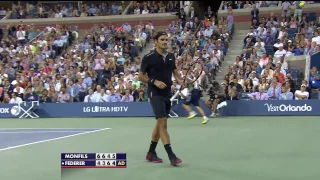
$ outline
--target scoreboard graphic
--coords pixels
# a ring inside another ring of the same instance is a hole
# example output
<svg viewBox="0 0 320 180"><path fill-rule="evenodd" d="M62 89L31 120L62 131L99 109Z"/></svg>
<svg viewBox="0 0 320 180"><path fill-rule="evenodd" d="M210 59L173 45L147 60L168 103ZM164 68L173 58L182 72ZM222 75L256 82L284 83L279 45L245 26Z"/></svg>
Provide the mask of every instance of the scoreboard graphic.
<svg viewBox="0 0 320 180"><path fill-rule="evenodd" d="M127 164L126 155L126 153L61 153L61 168L126 168Z"/></svg>

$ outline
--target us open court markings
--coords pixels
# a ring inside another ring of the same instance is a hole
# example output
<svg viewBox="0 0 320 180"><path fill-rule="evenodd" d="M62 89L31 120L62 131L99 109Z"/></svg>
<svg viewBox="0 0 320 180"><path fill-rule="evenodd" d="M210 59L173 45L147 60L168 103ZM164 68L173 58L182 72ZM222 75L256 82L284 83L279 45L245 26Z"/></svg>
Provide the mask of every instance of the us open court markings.
<svg viewBox="0 0 320 180"><path fill-rule="evenodd" d="M18 134L29 134L48 133L73 133L75 134L61 136L59 137L46 139L38 141L31 142L9 147L3 148L0 149L0 152L3 151L19 148L42 143L58 140L77 136L82 135L98 132L112 129L110 128L104 128L100 129L96 128L0 128L0 136L5 134L8 135L13 134L11 135Z"/></svg>

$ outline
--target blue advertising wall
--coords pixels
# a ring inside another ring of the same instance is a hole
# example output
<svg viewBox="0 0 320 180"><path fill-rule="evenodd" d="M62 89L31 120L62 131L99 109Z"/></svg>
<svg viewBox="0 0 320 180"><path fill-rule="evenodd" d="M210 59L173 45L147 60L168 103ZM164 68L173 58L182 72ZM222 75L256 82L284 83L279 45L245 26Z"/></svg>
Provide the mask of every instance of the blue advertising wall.
<svg viewBox="0 0 320 180"><path fill-rule="evenodd" d="M248 101L239 101L227 101L227 106L221 110L221 115L226 116L316 116L320 115L320 100L274 100L260 101L256 100Z"/></svg>
<svg viewBox="0 0 320 180"><path fill-rule="evenodd" d="M313 68L311 67L315 66L319 69L317 70L320 70L320 60L319 62L320 57L320 53L317 53L311 56L310 68Z"/></svg>
<svg viewBox="0 0 320 180"><path fill-rule="evenodd" d="M57 118L62 117L66 118L77 117L154 117L152 108L149 102L138 102L128 103L123 102L119 103L54 103L40 104L34 112L41 118ZM319 100L281 100L277 101L273 100L263 101L245 101L240 100L238 101L227 101L227 106L220 109L220 114L223 116L300 116L298 115L305 116L311 115L316 116L320 115L320 111ZM18 105L8 104L0 104L0 118L15 118L20 117L29 106L22 106L19 109ZM181 103L173 106L172 110L181 117L186 117L188 114L182 107ZM211 114L210 110L203 104L205 103L201 101L200 105L205 111L207 115Z"/></svg>
<svg viewBox="0 0 320 180"><path fill-rule="evenodd" d="M76 117L152 117L154 116L152 108L149 102L133 102L129 103L123 102L117 103L45 103L38 106L34 112L41 118L56 118L63 117L67 118ZM21 108L27 110L32 104L22 105L19 109L18 105L10 104L0 104L0 118L16 118L22 115L24 112ZM181 104L177 104L172 107L172 110L179 115L183 117L189 114L183 109ZM204 103L200 102L201 106L205 109L205 113L210 114L210 109L206 108Z"/></svg>

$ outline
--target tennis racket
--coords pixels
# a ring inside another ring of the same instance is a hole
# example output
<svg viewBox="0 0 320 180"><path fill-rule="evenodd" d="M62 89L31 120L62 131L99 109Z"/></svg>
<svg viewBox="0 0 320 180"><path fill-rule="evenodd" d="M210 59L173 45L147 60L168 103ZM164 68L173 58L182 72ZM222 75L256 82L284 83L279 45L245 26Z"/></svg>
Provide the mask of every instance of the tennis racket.
<svg viewBox="0 0 320 180"><path fill-rule="evenodd" d="M199 59L195 61L188 65L187 70L184 75L183 79L183 83L179 89L177 91L171 98L170 101L174 101L174 99L178 96L181 91L186 86L190 84L192 84L197 81L200 76L201 76L203 69L202 61L203 60Z"/></svg>

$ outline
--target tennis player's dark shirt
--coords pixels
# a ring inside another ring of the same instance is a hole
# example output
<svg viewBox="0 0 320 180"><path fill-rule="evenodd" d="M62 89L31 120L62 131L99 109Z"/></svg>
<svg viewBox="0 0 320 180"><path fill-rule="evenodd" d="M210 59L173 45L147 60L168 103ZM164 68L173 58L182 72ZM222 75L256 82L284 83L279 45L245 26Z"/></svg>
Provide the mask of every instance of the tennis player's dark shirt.
<svg viewBox="0 0 320 180"><path fill-rule="evenodd" d="M168 86L164 89L160 89L154 85L148 85L148 94L150 98L155 95L162 96L170 96L171 94L172 78L172 74L173 72L176 68L175 62L175 58L173 53L168 53L165 57L160 54L156 51L152 51L144 56L142 60L141 67L141 72L146 73L150 79L158 80L163 82Z"/></svg>

